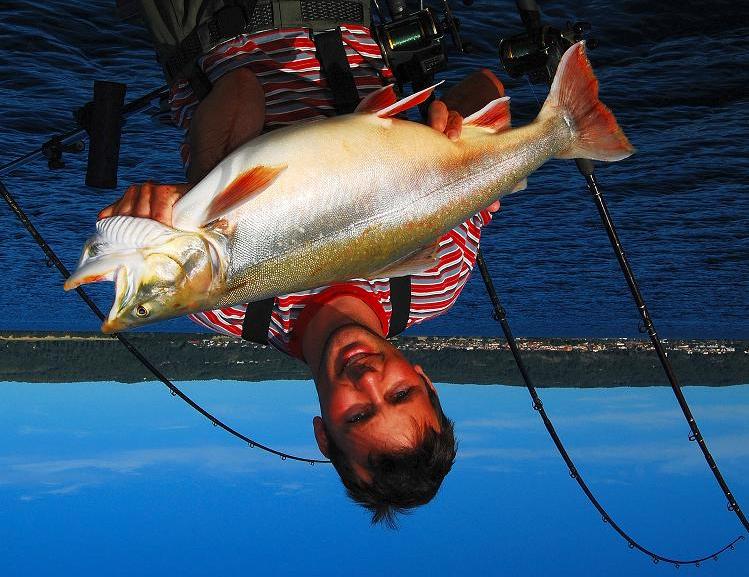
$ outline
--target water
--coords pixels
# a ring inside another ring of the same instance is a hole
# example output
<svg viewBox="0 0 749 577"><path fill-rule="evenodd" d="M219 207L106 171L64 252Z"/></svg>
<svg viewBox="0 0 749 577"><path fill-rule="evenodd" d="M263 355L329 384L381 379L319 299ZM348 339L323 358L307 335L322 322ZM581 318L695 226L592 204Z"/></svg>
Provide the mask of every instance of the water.
<svg viewBox="0 0 749 577"><path fill-rule="evenodd" d="M639 151L631 160L601 168L599 176L623 241L661 335L673 338L749 338L749 159L745 152L749 127L746 62L749 57L749 6L734 2L688 3L621 0L614 2L547 2L542 7L550 23L578 19L591 21L601 46L590 54L606 101ZM516 333L531 336L637 336L638 317L583 182L570 162L552 162L529 178L529 190L506 199L501 213L483 236L486 255ZM94 78L127 82L129 100L163 83L144 29L115 20L112 2L55 0L43 3L5 2L0 13L0 90L0 164L38 146L58 129L69 126L71 111L89 99ZM95 330L99 324L75 296L63 294L57 273L45 267L42 255L6 209L0 209L0 266L4 282L0 297L0 330ZM67 169L50 173L40 161L17 172L5 182L68 265L73 266L98 210L120 193L88 189L83 185L85 157L67 156ZM142 116L129 120L123 135L119 192L129 183L152 179L164 182L183 180L177 152L178 132ZM477 47L472 55L452 57L449 82L482 65L497 71L496 44L499 37L521 31L513 3L483 0L468 8L456 4L466 38ZM477 335L498 333L477 274L450 315L423 325L415 333ZM544 95L541 90L499 74L507 83L517 123L528 122ZM198 330L186 320L155 325L151 330ZM102 306L107 309L112 297L111 285L93 290Z"/></svg>
<svg viewBox="0 0 749 577"><path fill-rule="evenodd" d="M632 550L600 518L569 475L522 388L438 384L443 407L454 420L460 444L457 461L434 501L401 519L399 532L369 526L367 513L347 500L333 467L285 461L246 447L210 424L170 394L159 382L128 385L110 383L0 384L0 560L3 576L176 574L181 575L384 575L672 575L674 570ZM664 555L683 557L707 555L742 534L697 447L686 439L686 426L668 388L554 389L541 391L545 406L582 474L614 519L644 545ZM276 448L316 457L311 420L318 410L313 384L308 381L275 381L252 384L214 381L180 383L187 393L244 432ZM740 504L749 499L748 435L749 385L717 388L689 387L684 389L714 454ZM712 577L742 575L749 559L749 543L744 541L715 561L680 570Z"/></svg>

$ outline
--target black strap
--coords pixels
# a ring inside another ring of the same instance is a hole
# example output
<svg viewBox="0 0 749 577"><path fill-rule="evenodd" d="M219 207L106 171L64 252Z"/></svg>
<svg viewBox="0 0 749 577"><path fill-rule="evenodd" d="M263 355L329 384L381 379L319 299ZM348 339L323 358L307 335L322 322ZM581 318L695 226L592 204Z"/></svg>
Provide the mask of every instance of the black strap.
<svg viewBox="0 0 749 577"><path fill-rule="evenodd" d="M267 335L276 298L270 298L248 304L242 326L242 339L264 345L268 343ZM389 331L387 337L393 337L405 331L410 314L411 292L411 276L390 278L390 297L392 309Z"/></svg>
<svg viewBox="0 0 749 577"><path fill-rule="evenodd" d="M242 326L242 339L261 344L267 344L268 340L267 336L274 304L276 298L272 297L266 299L248 304Z"/></svg>
<svg viewBox="0 0 749 577"><path fill-rule="evenodd" d="M387 336L392 337L401 333L405 330L410 315L411 293L411 277L409 276L390 278L390 297L392 309L389 331Z"/></svg>
<svg viewBox="0 0 749 577"><path fill-rule="evenodd" d="M250 26L257 0L245 0L231 3L217 11L210 19L194 28L180 43L172 57L167 61L163 63L164 71L170 83L180 75L186 76L197 98L202 99L211 89L212 85L197 63L199 57L207 53L220 43L238 36Z"/></svg>
<svg viewBox="0 0 749 577"><path fill-rule="evenodd" d="M353 112L359 101L359 96L344 47L340 27L313 35L316 48L316 54L321 66L321 70L327 81L328 86L333 93L336 110L337 114L345 114Z"/></svg>

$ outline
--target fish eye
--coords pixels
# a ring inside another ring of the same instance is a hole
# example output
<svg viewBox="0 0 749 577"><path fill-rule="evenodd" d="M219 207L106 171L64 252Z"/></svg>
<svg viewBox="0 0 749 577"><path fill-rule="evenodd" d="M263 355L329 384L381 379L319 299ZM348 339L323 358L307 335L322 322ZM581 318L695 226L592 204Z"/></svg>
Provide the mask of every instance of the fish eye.
<svg viewBox="0 0 749 577"><path fill-rule="evenodd" d="M140 318L144 318L148 317L149 313L149 311L146 307L142 305L138 305L135 310L135 312L136 316Z"/></svg>

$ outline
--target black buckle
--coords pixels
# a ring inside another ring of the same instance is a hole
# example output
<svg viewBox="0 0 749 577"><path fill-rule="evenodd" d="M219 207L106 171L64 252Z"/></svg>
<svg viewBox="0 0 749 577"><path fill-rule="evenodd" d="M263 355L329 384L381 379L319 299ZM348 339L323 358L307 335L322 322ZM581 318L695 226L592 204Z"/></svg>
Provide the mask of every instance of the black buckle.
<svg viewBox="0 0 749 577"><path fill-rule="evenodd" d="M241 6L235 5L231 5L223 8L216 12L210 20L200 25L196 28L197 36L200 43L202 54L206 54L222 42L240 35L246 28L249 23L244 10Z"/></svg>

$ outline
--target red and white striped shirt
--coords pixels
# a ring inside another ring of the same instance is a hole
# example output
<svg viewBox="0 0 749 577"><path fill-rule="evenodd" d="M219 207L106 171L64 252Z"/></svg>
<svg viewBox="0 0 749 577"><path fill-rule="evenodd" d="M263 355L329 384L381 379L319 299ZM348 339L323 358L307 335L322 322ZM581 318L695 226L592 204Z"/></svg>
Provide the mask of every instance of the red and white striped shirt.
<svg viewBox="0 0 749 577"><path fill-rule="evenodd" d="M213 82L226 73L239 67L249 67L259 79L266 95L266 130L335 114L333 96L320 72L320 64L315 55L315 46L306 29L292 28L242 36L222 44L201 59L200 63L204 71ZM475 264L482 227L492 219L489 211L483 211L439 238L439 264L423 273L411 276L411 301L407 327L444 313L455 303ZM301 357L301 337L307 320L302 312L312 304L318 305L338 294L353 294L362 299L378 314L383 330L387 334L392 313L389 280L383 278L370 280L360 279L337 285L322 287L280 296L275 299L268 331L268 340L273 346L290 355ZM392 75L384 64L378 47L365 27L354 25L340 25L346 52L360 97L381 87ZM189 315L192 320L216 332L241 337L246 304L231 307ZM170 101L174 123L188 130L191 117L198 102L187 82L178 81L172 88ZM181 152L185 164L189 164L189 149L185 140Z"/></svg>

